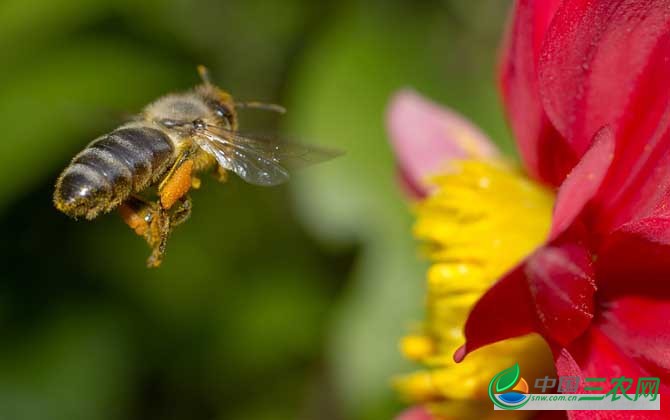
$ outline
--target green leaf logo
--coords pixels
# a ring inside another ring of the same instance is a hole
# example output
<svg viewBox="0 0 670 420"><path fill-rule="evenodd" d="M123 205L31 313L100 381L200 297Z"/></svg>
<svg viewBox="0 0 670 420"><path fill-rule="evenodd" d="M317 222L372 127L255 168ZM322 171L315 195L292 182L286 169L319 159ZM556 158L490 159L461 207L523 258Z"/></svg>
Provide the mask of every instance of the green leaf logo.
<svg viewBox="0 0 670 420"><path fill-rule="evenodd" d="M517 364L500 372L493 377L489 384L488 391L489 396L494 405L505 410L515 410L521 408L531 399L527 397L518 402L512 404L498 398L495 394L502 394L509 390L511 390L516 386L520 379L520 369L518 364Z"/></svg>
<svg viewBox="0 0 670 420"><path fill-rule="evenodd" d="M498 375L496 375L497 380L495 385L496 393L501 393L505 391L514 387L517 383L519 379L520 375L520 369L518 363L513 366L500 372Z"/></svg>

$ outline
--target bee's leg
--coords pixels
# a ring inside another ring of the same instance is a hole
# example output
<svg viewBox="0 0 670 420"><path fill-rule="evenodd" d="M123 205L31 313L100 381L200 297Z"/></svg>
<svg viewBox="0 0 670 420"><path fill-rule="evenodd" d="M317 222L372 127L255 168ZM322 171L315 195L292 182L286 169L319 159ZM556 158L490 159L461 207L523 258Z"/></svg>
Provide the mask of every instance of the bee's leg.
<svg viewBox="0 0 670 420"><path fill-rule="evenodd" d="M169 213L160 206L156 206L157 209L151 224L150 234L145 237L152 250L151 254L147 260L147 266L150 268L154 268L160 266L164 256L168 238L172 229L171 219Z"/></svg>
<svg viewBox="0 0 670 420"><path fill-rule="evenodd" d="M195 144L187 150L181 152L170 169L159 184L158 188L158 192L160 199L160 203L164 210L168 210L183 197L184 197L191 187L198 189L200 185L200 180L194 176L193 172L195 161L191 158L197 151L197 147Z"/></svg>
<svg viewBox="0 0 670 420"><path fill-rule="evenodd" d="M175 205L168 210L159 205L155 205L155 211L152 218L151 225L150 234L144 237L153 251L147 261L147 266L151 268L158 267L161 263L164 256L168 238L174 227L186 221L190 216L192 207L190 198L186 195L178 200Z"/></svg>
<svg viewBox="0 0 670 420"><path fill-rule="evenodd" d="M157 203L150 202L138 195L133 195L120 205L118 209L120 215L126 224L140 236L142 236L149 241L147 238L151 234L152 226L160 207Z"/></svg>
<svg viewBox="0 0 670 420"><path fill-rule="evenodd" d="M194 184L192 173L194 164L193 160L189 158L191 151L180 154L175 163L160 183L158 188L159 200L152 205L150 227L145 235L147 242L153 250L147 262L148 267L156 267L161 264L165 251L168 238L173 228L187 220L191 212L191 201L186 195L188 191Z"/></svg>
<svg viewBox="0 0 670 420"><path fill-rule="evenodd" d="M161 207L160 203L156 202L150 202L139 196L133 196L119 206L119 212L124 221L140 236L142 236L153 251L147 262L148 267L157 267L161 263L171 226L171 219L169 213Z"/></svg>
<svg viewBox="0 0 670 420"><path fill-rule="evenodd" d="M184 197L191 187L192 185L192 174L194 163L192 159L186 159L179 163L179 166L176 166L160 184L159 189L160 203L163 209L168 210L183 197Z"/></svg>
<svg viewBox="0 0 670 420"><path fill-rule="evenodd" d="M163 177L161 181L158 186L158 190L159 192L164 189L165 185L170 181L174 174L189 157L193 153L195 149L190 149L187 151L183 151L178 154L174 162L170 168Z"/></svg>
<svg viewBox="0 0 670 420"><path fill-rule="evenodd" d="M166 213L158 203L149 202L138 196L133 196L119 206L119 213L126 224L134 230L136 234L143 237L149 246L153 250L151 259L146 263L152 268L160 264L163 252L159 250L161 242L165 242L166 235L165 234L166 226L169 226L169 221L166 217ZM164 251L164 243L162 247Z"/></svg>
<svg viewBox="0 0 670 420"><path fill-rule="evenodd" d="M187 195L180 199L176 205L172 208L171 217L171 226L177 226L182 223L186 221L190 216L192 211L192 203L190 197Z"/></svg>

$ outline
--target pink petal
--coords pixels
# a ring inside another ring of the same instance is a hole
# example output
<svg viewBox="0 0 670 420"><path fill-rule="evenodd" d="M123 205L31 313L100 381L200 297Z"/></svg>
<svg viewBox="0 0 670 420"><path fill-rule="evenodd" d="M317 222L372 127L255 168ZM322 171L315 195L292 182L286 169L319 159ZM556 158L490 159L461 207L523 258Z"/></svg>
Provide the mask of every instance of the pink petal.
<svg viewBox="0 0 670 420"><path fill-rule="evenodd" d="M456 112L440 106L428 100L411 90L403 90L395 94L391 101L387 114L387 126L399 168L401 180L420 196L426 195L431 188L427 181L428 177L445 171L449 162L454 159L490 157L498 154L497 149L486 136L473 124Z"/></svg>
<svg viewBox="0 0 670 420"><path fill-rule="evenodd" d="M416 406L406 410L397 416L395 420L433 420L433 416L431 416L425 408L420 406Z"/></svg>

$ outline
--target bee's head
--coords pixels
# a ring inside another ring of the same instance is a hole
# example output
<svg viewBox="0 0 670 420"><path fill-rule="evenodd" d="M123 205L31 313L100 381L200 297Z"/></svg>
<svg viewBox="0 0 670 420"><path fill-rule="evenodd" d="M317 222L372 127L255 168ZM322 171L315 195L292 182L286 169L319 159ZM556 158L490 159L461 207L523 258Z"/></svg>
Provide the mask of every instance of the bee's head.
<svg viewBox="0 0 670 420"><path fill-rule="evenodd" d="M200 92L209 110L211 116L215 119L217 124L224 128L233 130L237 128L237 115L234 102L231 95L215 86L211 86L203 88Z"/></svg>
<svg viewBox="0 0 670 420"><path fill-rule="evenodd" d="M237 129L237 116L235 108L235 103L233 97L229 93L224 91L212 83L207 68L201 65L198 68L198 72L203 82L201 85L196 88L196 92L201 96L208 107L210 112L221 126L228 129Z"/></svg>
<svg viewBox="0 0 670 420"><path fill-rule="evenodd" d="M281 113L285 112L284 108L278 105L259 102L245 102L237 103L229 93L222 90L211 82L207 68L199 66L198 71L202 79L203 83L197 86L194 91L182 94L167 95L145 108L144 117L159 124L164 128L178 135L187 135L204 126L214 126L229 130L238 130L237 108L252 108L263 109Z"/></svg>
<svg viewBox="0 0 670 420"><path fill-rule="evenodd" d="M180 94L172 94L163 97L146 107L144 111L144 117L159 124L162 128L172 133L176 136L184 136L191 135L194 131L210 125L234 131L237 127L237 117L234 100L231 95L211 83L206 70L202 66L198 68L204 82L192 91Z"/></svg>
<svg viewBox="0 0 670 420"><path fill-rule="evenodd" d="M219 119L219 123L225 128L235 130L237 129L237 109L242 108L254 108L267 110L284 114L286 111L282 106L259 102L235 102L232 96L212 83L207 68L201 65L198 68L198 72L203 82L195 91L202 96L209 107L211 112Z"/></svg>

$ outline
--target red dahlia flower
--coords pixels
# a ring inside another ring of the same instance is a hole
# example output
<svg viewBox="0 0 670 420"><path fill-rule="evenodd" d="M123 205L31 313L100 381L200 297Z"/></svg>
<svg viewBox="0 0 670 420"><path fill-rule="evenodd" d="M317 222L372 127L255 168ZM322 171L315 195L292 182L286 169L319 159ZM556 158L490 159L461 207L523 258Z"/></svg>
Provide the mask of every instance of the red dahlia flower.
<svg viewBox="0 0 670 420"><path fill-rule="evenodd" d="M531 175L558 189L550 232L544 244L492 286L475 305L465 326L466 344L454 354L458 362L475 349L498 341L534 332L543 336L552 349L558 375L578 375L584 377L660 377L662 394L668 395L670 383L670 0L627 1L615 0L517 1L506 43L501 78L503 96L524 163ZM602 412L599 418L631 418L633 412ZM593 418L593 412L571 412L570 418ZM644 418L668 418L663 412L644 412ZM514 322L498 322L501 316Z"/></svg>

